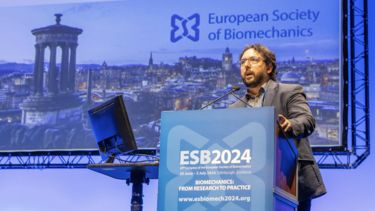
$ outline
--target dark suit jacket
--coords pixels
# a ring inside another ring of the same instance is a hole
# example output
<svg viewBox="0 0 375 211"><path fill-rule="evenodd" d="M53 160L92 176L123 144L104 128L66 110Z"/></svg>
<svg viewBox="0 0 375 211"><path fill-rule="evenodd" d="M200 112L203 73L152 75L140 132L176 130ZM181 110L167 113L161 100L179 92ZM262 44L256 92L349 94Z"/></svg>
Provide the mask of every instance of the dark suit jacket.
<svg viewBox="0 0 375 211"><path fill-rule="evenodd" d="M284 84L270 80L263 100L263 106L275 106L276 115L281 114L290 120L292 124L292 132L288 133L288 137L294 139L299 152L298 158L300 167L299 172L299 199L300 201L320 196L326 193L326 190L318 167L313 156L311 147L307 138L314 130L315 126L315 120L307 103L305 94L302 87L298 85ZM229 106L232 108L246 107L247 105L240 100ZM245 96L242 99L246 102L247 100Z"/></svg>

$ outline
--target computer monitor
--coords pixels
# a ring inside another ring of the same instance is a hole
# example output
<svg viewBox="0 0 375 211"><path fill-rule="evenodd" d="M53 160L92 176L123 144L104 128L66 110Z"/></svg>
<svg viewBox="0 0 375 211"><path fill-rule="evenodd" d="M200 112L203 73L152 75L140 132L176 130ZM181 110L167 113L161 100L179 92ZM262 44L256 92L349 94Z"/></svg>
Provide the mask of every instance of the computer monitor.
<svg viewBox="0 0 375 211"><path fill-rule="evenodd" d="M137 146L129 119L126 110L122 95L119 95L89 110L88 112L92 127L99 149L102 159L108 162L113 162L113 160L117 155L129 153L137 149Z"/></svg>

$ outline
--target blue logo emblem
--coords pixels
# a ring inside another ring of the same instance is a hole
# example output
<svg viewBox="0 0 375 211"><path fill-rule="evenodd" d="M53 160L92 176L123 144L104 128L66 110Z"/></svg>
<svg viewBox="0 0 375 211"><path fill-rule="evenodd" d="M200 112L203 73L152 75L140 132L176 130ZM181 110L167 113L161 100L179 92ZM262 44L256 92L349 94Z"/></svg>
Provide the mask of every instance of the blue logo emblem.
<svg viewBox="0 0 375 211"><path fill-rule="evenodd" d="M175 43L184 37L188 38L192 41L198 41L199 39L199 29L198 27L200 23L200 18L199 14L195 13L187 18L186 19L176 14L172 15L171 20L171 24L172 28L171 33L171 42Z"/></svg>

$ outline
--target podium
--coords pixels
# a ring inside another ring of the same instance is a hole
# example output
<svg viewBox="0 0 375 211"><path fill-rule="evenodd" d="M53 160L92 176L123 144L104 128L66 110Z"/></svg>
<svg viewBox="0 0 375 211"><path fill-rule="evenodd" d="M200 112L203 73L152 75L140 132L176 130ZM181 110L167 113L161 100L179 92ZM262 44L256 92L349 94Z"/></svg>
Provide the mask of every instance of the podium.
<svg viewBox="0 0 375 211"><path fill-rule="evenodd" d="M279 135L274 107L263 107L261 108L245 108L189 111L163 112L161 120L160 155L158 194L158 211L175 211L179 210L194 211L212 211L216 210L231 211L291 211L297 209L297 150L293 142Z"/></svg>
<svg viewBox="0 0 375 211"><path fill-rule="evenodd" d="M148 184L150 179L158 179L158 168L159 162L155 162L141 163L110 163L92 164L88 165L88 169L98 172L111 177L117 179L125 180L128 185L132 184L132 195L130 209L132 211L142 211L143 205L143 183Z"/></svg>

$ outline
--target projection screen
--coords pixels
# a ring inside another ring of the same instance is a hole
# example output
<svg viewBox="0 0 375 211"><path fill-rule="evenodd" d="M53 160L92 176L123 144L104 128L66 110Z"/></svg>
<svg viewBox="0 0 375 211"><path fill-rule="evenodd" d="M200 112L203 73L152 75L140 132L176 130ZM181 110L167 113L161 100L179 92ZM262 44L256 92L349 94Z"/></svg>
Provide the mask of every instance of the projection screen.
<svg viewBox="0 0 375 211"><path fill-rule="evenodd" d="M227 1L223 0L211 1L173 1L169 0L153 1L138 0L134 1L61 1L56 5L44 0L34 4L0 3L0 24L3 29L0 44L0 152L47 151L81 151L97 149L87 114L87 110L119 94L123 96L137 142L139 147L159 147L160 111L171 110L197 109L229 90L234 85L243 87L239 72L239 53L247 44L260 43L267 45L277 56L277 80L284 83L297 83L303 86L317 123L315 132L310 137L311 144L316 147L342 146L343 110L343 29L343 5L342 1L274 0L257 1L251 0ZM210 107L214 109L225 108L237 99L229 97Z"/></svg>

